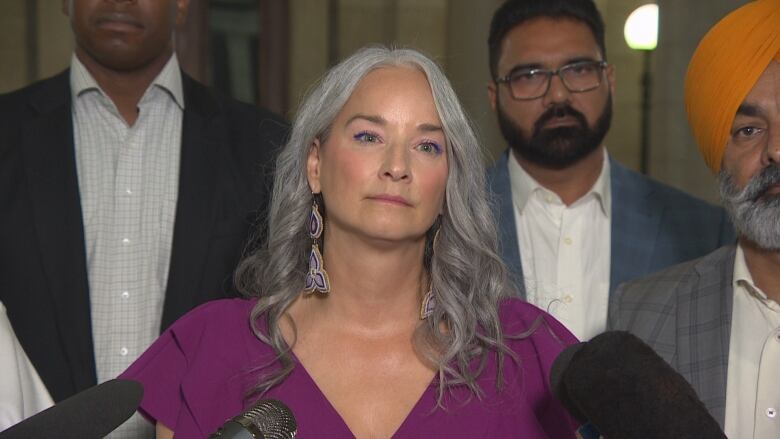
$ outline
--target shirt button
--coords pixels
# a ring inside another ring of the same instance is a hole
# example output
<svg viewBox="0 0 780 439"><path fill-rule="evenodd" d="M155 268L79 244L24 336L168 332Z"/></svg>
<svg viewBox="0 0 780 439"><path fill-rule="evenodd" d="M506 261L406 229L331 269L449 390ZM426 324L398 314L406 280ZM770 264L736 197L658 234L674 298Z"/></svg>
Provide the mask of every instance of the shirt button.
<svg viewBox="0 0 780 439"><path fill-rule="evenodd" d="M572 243L572 239L568 237L567 236L564 240L564 243L567 245L571 245Z"/></svg>
<svg viewBox="0 0 780 439"><path fill-rule="evenodd" d="M130 239L128 238L123 238L122 241L122 243L126 245L130 243Z"/></svg>
<svg viewBox="0 0 780 439"><path fill-rule="evenodd" d="M567 304L572 302L573 301L573 297L571 295L567 294L564 298L564 302L567 303Z"/></svg>
<svg viewBox="0 0 780 439"><path fill-rule="evenodd" d="M128 349L126 347L122 347L120 350L120 355L122 356L126 356L128 353Z"/></svg>
<svg viewBox="0 0 780 439"><path fill-rule="evenodd" d="M770 418L774 418L777 416L777 412L775 408L774 408L771 407L766 409L766 415Z"/></svg>
<svg viewBox="0 0 780 439"><path fill-rule="evenodd" d="M133 192L132 191L130 188L127 188L125 191L127 195L132 195Z"/></svg>
<svg viewBox="0 0 780 439"><path fill-rule="evenodd" d="M125 299L129 298L129 294L130 295L128 291L124 291L121 293L121 297L124 299Z"/></svg>

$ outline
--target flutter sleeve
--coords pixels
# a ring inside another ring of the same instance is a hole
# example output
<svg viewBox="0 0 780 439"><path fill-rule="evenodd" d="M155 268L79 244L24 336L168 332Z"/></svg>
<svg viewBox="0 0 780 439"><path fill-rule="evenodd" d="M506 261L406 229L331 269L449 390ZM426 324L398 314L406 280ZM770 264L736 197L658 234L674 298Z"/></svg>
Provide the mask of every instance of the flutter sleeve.
<svg viewBox="0 0 780 439"><path fill-rule="evenodd" d="M252 302L240 299L212 301L200 306L179 319L154 342L120 377L139 381L145 390L139 412L153 423L161 423L183 437L198 437L212 432L227 419L241 411L247 383L245 371L248 367L247 342L259 343L252 335L248 321Z"/></svg>
<svg viewBox="0 0 780 439"><path fill-rule="evenodd" d="M523 377L523 391L530 406L534 407L535 417L541 428L550 438L574 438L574 433L579 425L562 405L554 396L549 384L550 372L553 362L566 347L578 342L574 335L552 316L532 305L518 299L510 299L503 303L501 309L505 335L510 336L508 345L517 355L521 363L521 370L516 371Z"/></svg>
<svg viewBox="0 0 780 439"><path fill-rule="evenodd" d="M153 423L160 422L170 428L174 429L183 401L181 386L183 378L188 372L188 358L191 346L196 344L201 339L204 328L201 321L204 308L198 308L181 318L162 334L120 377L135 380L141 383L144 389L143 399L138 411Z"/></svg>
<svg viewBox="0 0 780 439"><path fill-rule="evenodd" d="M538 329L543 332L538 335L539 339L536 343L540 352L539 358L543 371L543 380L550 397L547 405L540 413L540 422L545 426L545 430L549 432L551 437L566 437L574 432L579 427L579 423L572 417L562 404L558 401L549 385L551 368L553 363L562 350L569 346L578 342L577 338L564 326L549 314L543 313L544 324Z"/></svg>

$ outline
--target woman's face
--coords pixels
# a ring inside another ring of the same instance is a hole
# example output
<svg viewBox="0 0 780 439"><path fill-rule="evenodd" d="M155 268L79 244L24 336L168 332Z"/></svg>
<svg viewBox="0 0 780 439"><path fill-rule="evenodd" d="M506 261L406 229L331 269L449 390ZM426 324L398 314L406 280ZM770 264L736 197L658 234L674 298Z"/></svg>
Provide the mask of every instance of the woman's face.
<svg viewBox="0 0 780 439"><path fill-rule="evenodd" d="M426 76L419 70L407 67L386 67L372 71L364 77L334 121L328 139L323 143L315 141L309 153L307 170L310 187L314 193L322 193L327 212L326 241L337 237L350 236L381 243L404 242L420 242L443 208L448 168L445 136Z"/></svg>

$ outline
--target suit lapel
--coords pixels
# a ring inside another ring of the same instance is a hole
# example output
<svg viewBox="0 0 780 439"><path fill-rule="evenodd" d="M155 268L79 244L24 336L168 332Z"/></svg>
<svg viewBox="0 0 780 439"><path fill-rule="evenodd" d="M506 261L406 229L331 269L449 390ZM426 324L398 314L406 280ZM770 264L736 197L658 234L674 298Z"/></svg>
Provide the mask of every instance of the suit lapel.
<svg viewBox="0 0 780 439"><path fill-rule="evenodd" d="M74 381L75 390L83 389L96 383L92 337L83 225L75 157L68 71L51 80L50 85L31 98L31 103L39 115L28 121L23 128L24 158L30 193L34 222L44 271L56 312L57 324Z"/></svg>
<svg viewBox="0 0 780 439"><path fill-rule="evenodd" d="M493 166L489 168L487 174L489 187L492 193L497 211L496 216L499 232L499 245L501 256L508 269L510 277L517 287L521 298L526 299L526 293L523 272L518 242L508 165L510 157L508 149L500 157Z"/></svg>
<svg viewBox="0 0 780 439"><path fill-rule="evenodd" d="M639 277L649 272L649 267L654 250L655 242L663 212L650 208L648 200L652 194L649 186L645 185L643 181L629 174L627 170L610 158L611 190L612 203L611 238L610 297L619 285L625 281Z"/></svg>
<svg viewBox="0 0 780 439"><path fill-rule="evenodd" d="M640 276L648 272L654 249L655 238L658 233L662 212L650 208L647 201L652 195L651 189L640 180L631 176L627 170L610 158L611 190L612 204L611 241L610 297L620 283ZM488 182L497 206L497 219L499 227L499 243L502 257L513 279L521 290L521 297L525 298L524 278L519 249L511 192L511 187L508 168L509 151L506 151L488 171Z"/></svg>
<svg viewBox="0 0 780 439"><path fill-rule="evenodd" d="M681 294L678 298L677 368L693 386L709 410L720 424L724 426L729 345L730 339L733 302L733 275L736 246L728 246L720 249L704 258L695 266L697 281L689 294Z"/></svg>
<svg viewBox="0 0 780 439"><path fill-rule="evenodd" d="M218 169L216 153L224 129L224 121L218 115L217 101L187 76L183 75L185 106L182 130L179 186L171 258L162 322L162 328L166 328L178 317L177 310L188 310L198 303L197 295L205 292L199 291L200 279L199 275L206 261L212 225L214 220L214 200Z"/></svg>

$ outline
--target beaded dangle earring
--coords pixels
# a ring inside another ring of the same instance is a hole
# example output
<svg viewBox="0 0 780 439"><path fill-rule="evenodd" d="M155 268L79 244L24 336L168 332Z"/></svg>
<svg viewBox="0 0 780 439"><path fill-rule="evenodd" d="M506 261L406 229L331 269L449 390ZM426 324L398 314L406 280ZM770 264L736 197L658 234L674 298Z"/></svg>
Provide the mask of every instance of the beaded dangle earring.
<svg viewBox="0 0 780 439"><path fill-rule="evenodd" d="M312 246L309 258L309 269L306 278L304 291L308 294L315 292L322 294L327 294L330 290L330 284L327 273L324 268L323 258L319 246L324 227L323 217L320 213L316 194L313 194L312 209L308 223L309 234L312 239Z"/></svg>
<svg viewBox="0 0 780 439"><path fill-rule="evenodd" d="M424 296L421 304L420 315L420 319L423 320L427 319L433 312L436 306L436 302L433 294L432 287L430 285L428 290ZM435 250L439 234L440 227L438 227L434 235L431 250L431 257Z"/></svg>
<svg viewBox="0 0 780 439"><path fill-rule="evenodd" d="M420 317L421 320L425 320L432 315L436 305L435 299L433 295L432 289L429 289L425 295L421 304Z"/></svg>

